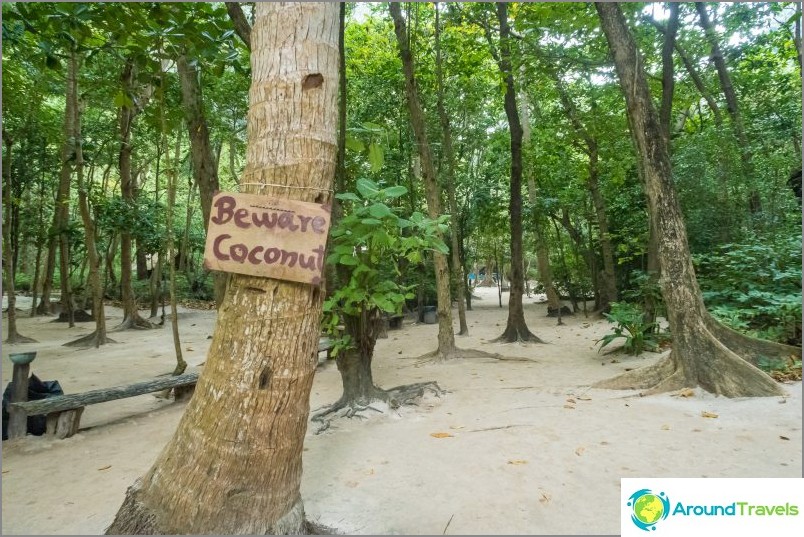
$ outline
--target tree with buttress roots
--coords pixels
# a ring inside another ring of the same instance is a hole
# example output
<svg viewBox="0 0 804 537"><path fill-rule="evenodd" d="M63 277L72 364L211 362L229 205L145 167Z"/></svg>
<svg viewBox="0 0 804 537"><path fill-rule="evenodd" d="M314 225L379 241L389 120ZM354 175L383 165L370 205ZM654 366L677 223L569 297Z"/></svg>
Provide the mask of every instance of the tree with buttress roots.
<svg viewBox="0 0 804 537"><path fill-rule="evenodd" d="M801 353L798 348L750 338L723 326L706 311L692 264L684 222L672 179L672 172L667 141L662 132L660 120L652 100L643 63L632 34L618 4L599 2L595 5L608 41L626 103L631 134L643 169L651 223L657 234L659 259L662 274L660 282L673 341L673 351L654 365L632 371L618 377L598 383L596 387L623 389L644 389L650 394L698 386L710 392L730 397L783 395L783 390L775 381L755 366L760 356L787 356Z"/></svg>
<svg viewBox="0 0 804 537"><path fill-rule="evenodd" d="M323 290L315 286L260 277L233 275L222 303L208 357L192 398L174 435L150 470L132 485L106 534L294 534L317 531L305 519L300 490L303 442L307 426L310 393L315 367ZM252 80L248 124L247 165L241 180L241 191L317 203L330 203L336 161L338 66L338 5L334 3L258 3L251 41Z"/></svg>

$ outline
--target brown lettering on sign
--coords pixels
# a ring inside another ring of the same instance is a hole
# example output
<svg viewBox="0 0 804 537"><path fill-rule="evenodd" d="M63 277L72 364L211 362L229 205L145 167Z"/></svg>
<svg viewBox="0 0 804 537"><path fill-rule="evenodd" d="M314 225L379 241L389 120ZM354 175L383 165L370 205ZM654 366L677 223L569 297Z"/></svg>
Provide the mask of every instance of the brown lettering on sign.
<svg viewBox="0 0 804 537"><path fill-rule="evenodd" d="M330 206L291 200L284 200L249 194L240 194L220 192L213 199L205 250L205 267L212 270L238 273L320 285L323 269L325 248L330 220Z"/></svg>

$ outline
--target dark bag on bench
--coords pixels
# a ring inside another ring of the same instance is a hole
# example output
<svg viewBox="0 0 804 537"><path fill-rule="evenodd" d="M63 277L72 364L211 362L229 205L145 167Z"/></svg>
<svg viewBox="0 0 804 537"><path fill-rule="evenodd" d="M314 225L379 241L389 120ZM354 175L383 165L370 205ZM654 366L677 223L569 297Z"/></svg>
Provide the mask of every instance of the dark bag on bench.
<svg viewBox="0 0 804 537"><path fill-rule="evenodd" d="M42 381L35 375L30 376L28 386L28 401L45 399L45 398L64 394L63 390L57 380L51 381ZM4 390L2 404L2 440L8 440L7 430L9 417L8 410L8 406L13 389L13 382L10 382ZM27 432L32 435L39 436L43 435L46 430L46 415L38 415L27 417Z"/></svg>

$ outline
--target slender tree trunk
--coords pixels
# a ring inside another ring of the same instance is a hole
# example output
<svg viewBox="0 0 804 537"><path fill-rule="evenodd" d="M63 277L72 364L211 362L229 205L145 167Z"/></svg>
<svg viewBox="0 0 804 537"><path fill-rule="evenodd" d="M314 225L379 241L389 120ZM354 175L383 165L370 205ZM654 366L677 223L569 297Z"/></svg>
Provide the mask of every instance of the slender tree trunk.
<svg viewBox="0 0 804 537"><path fill-rule="evenodd" d="M36 311L38 315L48 315L52 314L51 301L51 295L54 279L56 263L56 254L58 243L57 237L58 223L60 211L58 204L54 210L54 215L51 226L49 230L48 245L44 277L42 285L42 292L40 301Z"/></svg>
<svg viewBox="0 0 804 537"><path fill-rule="evenodd" d="M139 315L138 306L132 283L132 246L133 241L131 231L123 228L120 232L120 247L121 273L120 277L122 306L124 315L122 323L113 330L118 331L132 328L139 329L147 329L155 327ZM135 179L132 173L131 158L133 148L131 142L131 131L137 112L133 104L124 104L120 107L119 114L120 145L118 162L119 167L121 195L124 201L132 207L136 203L135 190ZM131 97L134 89L135 73L134 60L130 56L126 61L120 79L123 92Z"/></svg>
<svg viewBox="0 0 804 537"><path fill-rule="evenodd" d="M466 305L464 299L466 291L466 281L459 253L458 224L459 220L455 192L455 160L449 119L444 102L444 87L442 59L440 41L439 7L436 1L435 6L435 35L437 90L437 105L442 133L443 151L443 157L446 162L446 184L448 204L451 217L450 233L453 276L456 284L459 321L459 330L458 335L468 335L469 331L466 319Z"/></svg>
<svg viewBox="0 0 804 537"><path fill-rule="evenodd" d="M390 9L394 24L405 80L406 92L411 124L418 147L420 157L429 217L436 220L440 215L440 190L438 184L431 150L429 145L423 114L415 80L413 60L406 38L406 25L398 2L390 2ZM434 251L433 256L435 268L438 319L439 323L437 356L441 359L451 358L455 352L455 345L452 321L448 263L445 255Z"/></svg>
<svg viewBox="0 0 804 537"><path fill-rule="evenodd" d="M310 285L234 274L221 307L209 354L193 395L175 434L152 468L130 488L107 534L297 534L313 530L305 520L300 490L303 442L307 426L309 399L315 369L322 298L321 289ZM319 203L331 203L337 139L338 6L333 3L257 3L252 38L252 85L248 129L247 165L241 181L242 191ZM272 185L290 184L304 188L288 189Z"/></svg>
<svg viewBox="0 0 804 537"><path fill-rule="evenodd" d="M41 260L43 245L43 241L41 237L37 237L35 267L32 289L32 304L29 316L33 317L37 315L38 294L41 283ZM40 229L44 229L46 225L44 215L44 208L46 176L45 159L46 154L47 142L43 140L43 148L41 154L41 160L40 162L42 173L39 184L38 215L38 223Z"/></svg>
<svg viewBox="0 0 804 537"><path fill-rule="evenodd" d="M67 95L65 107L64 138L61 154L61 169L57 205L58 223L56 227L59 234L59 264L61 288L61 308L60 319L64 319L68 322L70 327L74 327L74 307L70 277L70 254L68 229L69 221L69 207L72 170L72 164L75 153L75 141L72 137L74 130L75 110L78 106L77 81L79 62L77 52L72 51L68 61L67 86Z"/></svg>
<svg viewBox="0 0 804 537"><path fill-rule="evenodd" d="M714 28L710 21L705 5L701 2L695 2L696 9L699 15L699 20L711 49L710 57L715 66L726 101L726 106L739 147L742 169L742 176L745 183L751 188L747 205L751 213L761 212L761 200L759 192L751 183L753 172L753 161L740 110L736 93L721 50L718 41Z"/></svg>
<svg viewBox="0 0 804 537"><path fill-rule="evenodd" d="M2 165L4 214L5 220L3 224L3 260L4 290L7 296L8 308L8 325L5 342L9 344L24 343L32 343L37 341L19 334L16 324L16 300L13 255L14 250L11 239L11 226L13 182L11 170L13 140L3 128L2 138L5 149Z"/></svg>
<svg viewBox="0 0 804 537"><path fill-rule="evenodd" d="M164 115L164 101L161 105L163 140L162 145L165 150L165 165L168 171L166 225L167 242L165 252L168 260L170 304L171 312L171 327L177 364L173 372L174 376L181 375L187 369L187 363L184 359L182 353L178 322L176 283L176 268L174 258L173 214L175 203L177 176L176 169L180 152L180 136L176 139L174 164L170 162L169 151L167 144L167 130ZM161 255L155 272L161 273L162 257Z"/></svg>
<svg viewBox="0 0 804 537"><path fill-rule="evenodd" d="M217 167L206 118L203 108L202 86L200 80L200 72L191 65L191 59L184 55L180 55L177 60L177 67L181 83L182 103L190 141L193 177L199 189L204 229L207 230L211 207L212 199L219 186ZM214 273L215 300L219 307L222 302L228 278L227 273Z"/></svg>
<svg viewBox="0 0 804 537"><path fill-rule="evenodd" d="M74 141L76 174L77 178L79 209L84 227L85 243L90 273L88 286L91 290L92 296L92 312L96 322L95 331L87 335L65 344L66 346L86 348L93 347L98 348L102 345L113 341L107 337L104 306L104 288L101 281L100 272L101 261L96 242L96 228L91 214L87 189L84 178L84 163L82 145L81 120L80 107L74 107L74 112L72 137Z"/></svg>
<svg viewBox="0 0 804 537"><path fill-rule="evenodd" d="M706 312L691 260L683 218L674 187L669 152L649 90L644 66L631 33L617 3L595 3L613 58L626 103L630 130L643 166L650 216L656 229L659 246L659 257L663 273L661 284L673 341L673 349L670 356L649 367L638 369L598 385L602 387L649 389L649 393L671 390L698 385L710 392L731 397L780 395L784 393L775 381L731 350L739 346L735 340L718 337L721 325Z"/></svg>
<svg viewBox="0 0 804 537"><path fill-rule="evenodd" d="M597 144L595 143L590 147L588 184L591 195L599 229L599 239L603 262L603 270L601 274L601 290L600 309L605 312L609 311L611 303L616 302L618 298L615 269L614 250L609 232L606 202L600 190L599 181L598 153Z"/></svg>
<svg viewBox="0 0 804 537"><path fill-rule="evenodd" d="M547 301L547 315L551 317L559 315L560 302L559 297L554 285L550 263L548 242L545 240L544 217L534 210L533 227L538 270L540 282L544 288ZM523 89L520 93L521 120L523 131L523 151L527 154L531 146L531 131L529 106L527 94ZM535 208L538 202L537 195L537 188L532 166L528 166L525 170L529 203ZM520 72L524 75L524 65Z"/></svg>
<svg viewBox="0 0 804 537"><path fill-rule="evenodd" d="M679 8L678 3L668 3L669 17L662 50L662 99L659 114L660 121L669 151L670 147L670 128L672 113L672 107L674 91L674 74L673 51L675 46L679 15Z"/></svg>
<svg viewBox="0 0 804 537"><path fill-rule="evenodd" d="M497 15L500 26L499 55L498 64L505 83L504 106L509 125L511 140L510 146L511 154L511 169L509 210L511 225L510 247L511 251L511 278L509 294L509 307L506 329L498 340L507 342L524 341L542 342L539 338L530 332L525 321L522 298L524 291L524 267L522 243L522 144L523 133L516 104L516 92L511 61L510 36L507 7L507 3L497 2ZM500 280L504 275L500 274Z"/></svg>

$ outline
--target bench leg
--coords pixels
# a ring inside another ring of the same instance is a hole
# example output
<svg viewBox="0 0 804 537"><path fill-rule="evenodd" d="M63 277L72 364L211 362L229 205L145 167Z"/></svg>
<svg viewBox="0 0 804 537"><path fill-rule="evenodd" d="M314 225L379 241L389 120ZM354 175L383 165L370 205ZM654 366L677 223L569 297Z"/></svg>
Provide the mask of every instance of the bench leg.
<svg viewBox="0 0 804 537"><path fill-rule="evenodd" d="M60 439L71 437L78 432L81 416L85 407L81 407L77 409L60 412L49 413L46 418L46 434L55 436Z"/></svg>

